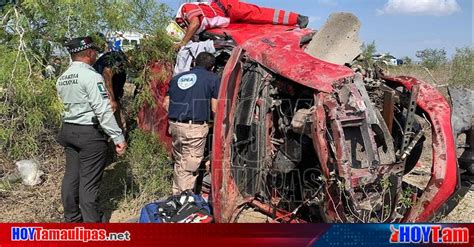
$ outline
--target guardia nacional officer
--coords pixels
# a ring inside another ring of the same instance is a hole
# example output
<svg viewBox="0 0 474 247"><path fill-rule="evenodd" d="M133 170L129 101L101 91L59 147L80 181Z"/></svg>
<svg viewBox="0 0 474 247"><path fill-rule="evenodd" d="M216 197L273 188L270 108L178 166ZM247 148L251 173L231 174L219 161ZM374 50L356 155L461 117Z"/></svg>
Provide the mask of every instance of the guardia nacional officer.
<svg viewBox="0 0 474 247"><path fill-rule="evenodd" d="M127 145L121 130L116 121L109 100L103 77L90 66L95 63L98 55L97 48L90 37L81 37L73 39L66 44L67 49L71 56L73 62L70 66L59 78L56 85L59 96L64 104L63 123L58 135L58 142L65 148L66 162L66 167L61 189L65 222L101 222L102 218L98 203L98 190L105 166L107 145L107 138L103 132L111 137L116 147L116 152L120 155L124 153Z"/></svg>
<svg viewBox="0 0 474 247"><path fill-rule="evenodd" d="M178 194L186 190L193 190L197 177L197 171L203 159L206 140L209 130L208 123L211 116L211 109L214 113L216 109L220 82L219 78L215 73L211 72L215 65L215 57L211 54L207 52L202 52L195 58L195 67L190 71L179 74L171 79L168 94L165 100L169 106L168 116L170 125L170 131L172 138L173 157L175 162L174 167L173 185L172 189L174 194Z"/></svg>

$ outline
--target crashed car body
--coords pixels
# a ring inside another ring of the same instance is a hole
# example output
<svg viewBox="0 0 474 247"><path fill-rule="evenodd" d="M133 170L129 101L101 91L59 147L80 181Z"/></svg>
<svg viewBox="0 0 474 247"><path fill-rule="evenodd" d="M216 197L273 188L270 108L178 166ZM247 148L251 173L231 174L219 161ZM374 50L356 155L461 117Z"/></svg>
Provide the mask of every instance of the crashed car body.
<svg viewBox="0 0 474 247"><path fill-rule="evenodd" d="M230 39L237 45L220 49L217 56L222 77L217 112L214 119L211 160L213 210L216 222L240 222L239 217L244 210L250 208L257 210L274 222L426 222L453 209L449 206L459 187L459 180L449 104L438 90L429 84L410 77L392 77L380 75L376 83L367 83L367 74L343 65L332 64L318 59L306 53L304 49L313 34L312 30L273 25L233 24L226 28L209 30L207 38ZM157 103L155 107L145 106L139 114L140 127L155 131L167 147L171 147L167 127L166 113L161 105L167 88L167 80L153 80L152 85L153 95ZM421 189L404 181L404 176L415 168L423 165L431 167L430 179ZM157 63L153 70L170 70L169 66ZM431 152L429 163L420 158L422 152Z"/></svg>

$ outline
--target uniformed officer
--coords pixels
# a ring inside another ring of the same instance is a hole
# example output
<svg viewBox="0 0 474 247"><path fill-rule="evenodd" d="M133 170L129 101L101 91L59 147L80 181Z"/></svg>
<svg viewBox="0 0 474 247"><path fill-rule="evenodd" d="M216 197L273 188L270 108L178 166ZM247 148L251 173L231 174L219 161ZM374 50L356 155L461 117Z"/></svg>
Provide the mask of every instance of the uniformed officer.
<svg viewBox="0 0 474 247"><path fill-rule="evenodd" d="M98 203L98 190L105 166L107 145L107 138L101 130L111 137L116 147L116 152L120 155L124 153L126 148L126 143L121 130L118 126L111 108L103 77L90 66L97 60L97 49L90 37L83 37L73 39L65 45L73 61L70 66L59 78L56 85L59 96L62 100L65 108L63 118L63 123L58 135L58 142L65 148L66 162L66 167L62 185L62 200L64 208L65 222L101 222L102 218Z"/></svg>
<svg viewBox="0 0 474 247"><path fill-rule="evenodd" d="M173 193L178 194L186 190L191 190L194 188L197 176L197 171L203 159L206 140L207 135L209 131L208 123L211 116L210 112L216 110L220 79L215 73L211 72L215 64L215 58L211 53L203 52L196 57L195 66L192 70L179 74L171 79L167 98L165 100L169 106L169 110L168 114L172 139L173 156L175 163L174 167L173 186Z"/></svg>

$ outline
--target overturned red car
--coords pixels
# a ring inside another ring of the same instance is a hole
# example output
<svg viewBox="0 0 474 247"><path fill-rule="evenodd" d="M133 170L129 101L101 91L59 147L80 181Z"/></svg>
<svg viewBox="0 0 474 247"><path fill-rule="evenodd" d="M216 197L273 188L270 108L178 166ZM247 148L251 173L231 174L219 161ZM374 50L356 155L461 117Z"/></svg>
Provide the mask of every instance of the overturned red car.
<svg viewBox="0 0 474 247"><path fill-rule="evenodd" d="M218 108L215 118L210 156L213 211L216 222L246 222L242 215L251 210L265 216L264 222L338 222L351 223L374 222L428 222L450 211L453 207L452 203L460 188L456 151L451 124L451 109L445 97L431 85L411 77L389 77L377 72L372 76L347 64L339 65L326 62L307 54L304 49L312 39L313 30L273 25L233 24L226 28L209 30L202 39L228 40L235 45L221 47L217 52L218 71L222 76ZM144 106L139 116L141 127L156 132L169 148L166 113L161 105L167 85L165 80L153 80L152 85L156 106ZM430 167L431 172L425 184L416 186L406 181L406 175L421 166ZM157 63L153 70L170 69ZM431 159L419 159L423 155Z"/></svg>

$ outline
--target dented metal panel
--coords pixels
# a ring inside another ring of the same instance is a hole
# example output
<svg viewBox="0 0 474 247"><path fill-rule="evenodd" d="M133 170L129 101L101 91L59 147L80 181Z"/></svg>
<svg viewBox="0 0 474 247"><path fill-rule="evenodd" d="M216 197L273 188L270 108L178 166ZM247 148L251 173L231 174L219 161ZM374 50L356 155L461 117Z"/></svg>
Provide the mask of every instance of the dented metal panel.
<svg viewBox="0 0 474 247"><path fill-rule="evenodd" d="M304 201L313 200L322 205L321 214L325 222L364 222L359 219L354 220L348 212L358 217L381 200L381 196L365 195L359 190L365 186L379 183L382 178L391 179L390 191L394 194L390 200L397 202L400 197L405 161L395 156L397 144L391 135L403 127L393 124L401 114L394 112L395 105L404 108L400 98L403 94L406 101L406 93L398 91L397 86L402 86L408 89L419 88L418 96L413 96L417 109L422 109L432 126L433 167L431 180L419 198L412 196L415 203L407 215L404 210L401 217L394 209L390 214L391 220L400 220L412 222L425 222L431 219L454 192L457 184L457 169L455 148L450 119L450 106L437 89L428 84L409 77L384 77L388 85L380 86L381 104L375 107L371 93L367 91L360 76L356 78L351 69L319 60L306 54L300 46L300 41L309 34L311 30L290 29L280 26L238 24L217 30L211 30L214 34L229 35L239 44L233 51L223 73L214 128L212 159L212 196L216 222L230 222L236 217L237 211L243 205L250 205L279 222L304 222L295 216L293 209L287 210L276 207L283 197L282 192L273 187L269 194L262 193L260 186L255 197L245 197L232 172L233 158L235 154L235 116L247 111L245 125L257 125L261 135L263 128L264 138L258 146L266 155L263 160L259 160L258 172L279 172L287 173L295 167L287 156L282 168L270 164L282 156L280 142L291 142L286 135L273 140L269 136L283 128L301 136L301 140L311 138L306 144L313 153L310 168L318 171L322 181L324 198L309 198ZM166 131L167 119L161 105L167 85L164 81L154 80L151 85L158 107L145 106L140 113L140 127L155 130L166 143L170 143ZM244 63L261 66L268 76L257 81L265 87L254 88L249 107L238 107L241 87ZM280 118L274 122L273 110L282 106L275 103L279 98L269 98L280 91L292 97L300 97L306 91L312 103L302 108L290 107L292 119ZM416 136L411 136L401 149L410 151L422 136L423 131L417 131ZM166 65L155 63L153 73L166 69Z"/></svg>
<svg viewBox="0 0 474 247"><path fill-rule="evenodd" d="M235 210L242 199L241 195L232 178L230 161L231 151L233 121L236 108L235 103L241 80L242 72L241 62L243 51L241 48L235 48L225 68L220 87L219 98L217 109L222 109L216 112L214 129L212 159L212 187L213 209L216 222L229 222Z"/></svg>
<svg viewBox="0 0 474 247"><path fill-rule="evenodd" d="M421 197L417 199L416 203L412 208L409 215L405 220L409 222L426 222L432 219L437 212L455 191L458 181L458 170L456 158L456 150L453 137L451 123L451 110L447 101L441 93L435 88L429 84L410 77L386 77L383 79L397 84L403 86L409 90L415 85L419 85L420 89L417 104L427 115L432 125L433 153L433 162L431 178Z"/></svg>
<svg viewBox="0 0 474 247"><path fill-rule="evenodd" d="M344 66L329 63L313 57L305 52L300 46L300 40L307 34L311 32L310 30L304 30L296 29L288 31L288 26L284 29L280 26L256 25L245 25L232 25L227 28L219 29L217 33L225 33L233 37L241 47L245 50L248 57L258 62L272 71L286 78L319 91L326 92L332 92L334 83L346 78L354 76L354 72L350 69Z"/></svg>

